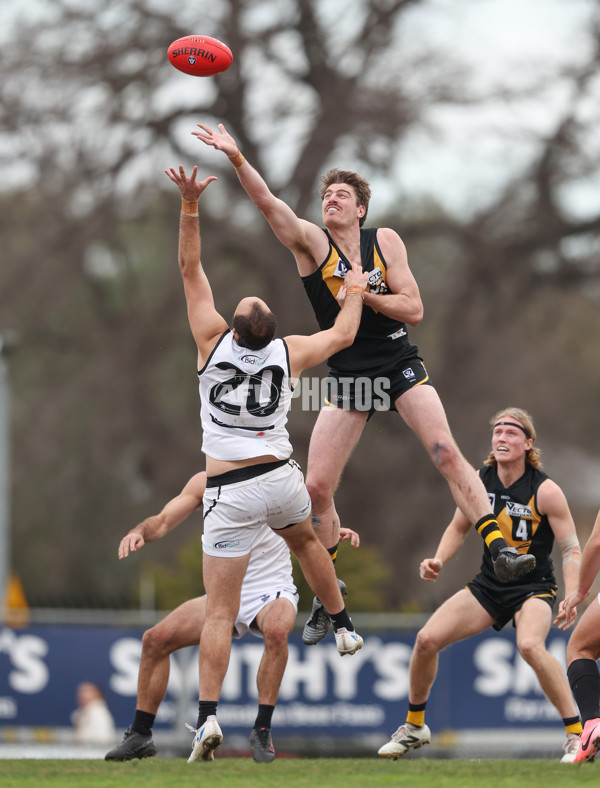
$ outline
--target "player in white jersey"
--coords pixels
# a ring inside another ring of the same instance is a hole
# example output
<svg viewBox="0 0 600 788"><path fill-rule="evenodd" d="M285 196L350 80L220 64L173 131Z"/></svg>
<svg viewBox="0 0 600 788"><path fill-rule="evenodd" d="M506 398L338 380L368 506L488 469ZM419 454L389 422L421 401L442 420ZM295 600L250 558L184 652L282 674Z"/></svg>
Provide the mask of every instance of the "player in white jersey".
<svg viewBox="0 0 600 788"><path fill-rule="evenodd" d="M204 499L203 570L207 599L206 616L199 648L199 711L190 761L211 760L223 737L216 718L217 706L230 655L232 631L239 609L241 587L253 544L263 523L278 531L296 555L308 583L331 614L338 653L350 655L362 646L362 638L356 633L343 602L333 565L312 527L310 499L299 466L290 459L291 449L285 428L292 384L305 369L318 365L335 352L351 344L359 327L367 275L358 266L349 270L339 297L343 305L333 327L310 336L287 336L284 341L275 338L276 318L264 302L255 296L242 299L235 310L232 330L216 309L210 284L200 261L198 198L215 177L197 181L197 166L188 177L183 167L164 171L180 190L182 200L179 230L179 265L183 280L190 326L197 346L204 435L203 450L206 455L207 487Z"/></svg>
<svg viewBox="0 0 600 788"><path fill-rule="evenodd" d="M597 594L589 603L571 635L566 652L567 674L573 695L579 708L584 726L579 746L573 762L594 761L600 751L600 675L598 664L600 657L600 594ZM576 607L586 599L590 593L593 585L600 575L600 511L596 518L594 526L583 552L578 585L576 589L566 596L559 606L559 611L554 623L562 629L567 629L571 620L576 614Z"/></svg>
<svg viewBox="0 0 600 788"><path fill-rule="evenodd" d="M250 738L254 761L269 762L276 758L271 735L271 721L287 660L287 638L295 624L298 596L293 580L289 550L284 541L268 525L263 525L253 546L242 586L239 612L234 624L233 637L240 638L247 632L264 639L264 651L257 675L258 712ZM152 730L158 709L167 691L170 667L170 654L182 648L198 645L206 613L206 595L186 601L153 627L144 633L138 678L138 689L135 716L122 741L107 753L105 760L120 761L148 758L158 754L152 736ZM130 531L120 542L118 554L120 559L126 558L145 544L162 538L201 506L206 484L206 472L199 472L189 480L179 495L168 502L159 514L147 518ZM342 537L358 548L360 537L353 531L344 528Z"/></svg>

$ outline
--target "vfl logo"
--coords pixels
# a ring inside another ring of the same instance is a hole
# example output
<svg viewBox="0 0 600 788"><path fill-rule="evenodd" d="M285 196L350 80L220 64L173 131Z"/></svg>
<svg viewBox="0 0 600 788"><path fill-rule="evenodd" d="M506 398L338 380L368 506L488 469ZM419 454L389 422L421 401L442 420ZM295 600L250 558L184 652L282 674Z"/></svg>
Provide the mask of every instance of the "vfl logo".
<svg viewBox="0 0 600 788"><path fill-rule="evenodd" d="M193 56L189 56L187 60L190 65L194 65L196 63L197 59L197 58Z"/></svg>
<svg viewBox="0 0 600 788"><path fill-rule="evenodd" d="M232 372L231 377L220 381L213 386L209 393L209 400L212 406L229 415L239 416L243 409L249 414L262 417L272 415L276 410L279 404L284 377L284 369L278 366L268 367L259 370L255 373L246 372L227 362L218 362L215 367L225 373Z"/></svg>
<svg viewBox="0 0 600 788"><path fill-rule="evenodd" d="M532 519L532 512L530 506L514 502L508 501L505 508L506 514L512 517L517 517L521 519Z"/></svg>
<svg viewBox="0 0 600 788"><path fill-rule="evenodd" d="M406 379L408 380L412 380L416 379L416 376L413 370L410 367L404 370L403 369L403 374Z"/></svg>
<svg viewBox="0 0 600 788"><path fill-rule="evenodd" d="M488 499L489 499L492 510L493 511L494 511L496 495L493 493L488 492Z"/></svg>
<svg viewBox="0 0 600 788"><path fill-rule="evenodd" d="M346 274L350 267L345 263L345 261L340 258L337 263L336 268L333 274L334 277L341 278L345 278Z"/></svg>

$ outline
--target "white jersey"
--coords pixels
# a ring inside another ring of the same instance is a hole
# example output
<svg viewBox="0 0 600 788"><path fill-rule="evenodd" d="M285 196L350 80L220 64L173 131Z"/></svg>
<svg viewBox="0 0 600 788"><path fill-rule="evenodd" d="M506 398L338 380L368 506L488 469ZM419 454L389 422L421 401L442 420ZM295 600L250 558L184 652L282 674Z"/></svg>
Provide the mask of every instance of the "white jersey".
<svg viewBox="0 0 600 788"><path fill-rule="evenodd" d="M232 330L228 330L222 335L203 368L198 372L203 436L202 451L214 459L227 461L244 460L264 455L271 455L278 459L286 459L291 456L292 448L286 426L292 394L287 346L282 339L275 339L261 350L250 350L235 343Z"/></svg>

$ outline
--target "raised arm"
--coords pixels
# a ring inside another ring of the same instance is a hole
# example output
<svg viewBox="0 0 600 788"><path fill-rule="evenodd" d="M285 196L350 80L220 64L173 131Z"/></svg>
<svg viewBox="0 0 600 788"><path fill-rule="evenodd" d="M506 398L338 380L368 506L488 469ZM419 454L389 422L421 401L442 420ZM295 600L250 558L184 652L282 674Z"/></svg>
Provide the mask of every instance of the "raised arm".
<svg viewBox="0 0 600 788"><path fill-rule="evenodd" d="M275 235L293 254L301 277L310 274L323 262L328 251L328 241L323 231L317 225L299 218L285 202L273 195L263 177L244 157L239 150L236 142L222 124L218 124L218 132L203 124L198 124L199 130L191 133L207 145L225 153L235 167L240 182L254 204L263 213Z"/></svg>
<svg viewBox="0 0 600 788"><path fill-rule="evenodd" d="M200 472L193 476L184 487L179 495L169 501L158 515L150 516L133 528L120 542L118 553L119 559L126 558L130 553L139 550L147 542L151 542L160 539L182 522L201 505L206 485L206 472Z"/></svg>
<svg viewBox="0 0 600 788"><path fill-rule="evenodd" d="M435 581L438 577L441 570L444 564L458 553L471 529L471 524L459 508L457 508L453 517L443 533L437 548L434 558L427 558L422 561L420 565L420 578L429 581Z"/></svg>
<svg viewBox="0 0 600 788"><path fill-rule="evenodd" d="M380 228L376 236L387 265L387 281L391 291L387 294L377 294L367 293L365 297L365 305L391 318L413 326L418 324L423 319L423 306L417 283L409 267L405 245L397 233L389 228Z"/></svg>
<svg viewBox="0 0 600 788"><path fill-rule="evenodd" d="M190 176L186 175L184 168L180 165L177 171L173 167L164 172L179 188L182 200L179 230L178 260L183 281L190 327L198 349L198 369L203 366L218 338L227 328L227 323L216 310L211 287L201 262L201 243L198 214L198 199L206 188L216 177L210 176L201 181L196 181L197 169L195 165Z"/></svg>
<svg viewBox="0 0 600 788"><path fill-rule="evenodd" d="M309 336L297 335L292 335L285 338L289 350L290 370L292 379L297 379L304 370L316 366L338 351L351 345L356 335L360 322L365 288L368 283L368 272L351 269L346 273L345 283L339 297L343 302L334 324L330 329L324 330Z"/></svg>

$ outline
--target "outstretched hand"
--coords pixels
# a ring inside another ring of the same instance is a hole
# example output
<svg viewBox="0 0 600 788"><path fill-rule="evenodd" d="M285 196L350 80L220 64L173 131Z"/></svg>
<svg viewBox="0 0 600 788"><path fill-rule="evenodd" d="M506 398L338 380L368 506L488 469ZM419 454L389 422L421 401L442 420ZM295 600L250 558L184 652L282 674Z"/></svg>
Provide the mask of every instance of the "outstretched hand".
<svg viewBox="0 0 600 788"><path fill-rule="evenodd" d="M119 560L128 557L129 553L141 549L145 543L144 537L139 532L130 532L121 540L118 551Z"/></svg>
<svg viewBox="0 0 600 788"><path fill-rule="evenodd" d="M181 193L182 198L188 201L195 202L206 188L211 182L217 180L217 176L209 176L200 182L196 180L198 169L197 165L193 167L191 174L187 176L182 165L180 165L177 172L173 167L163 172L177 185Z"/></svg>
<svg viewBox="0 0 600 788"><path fill-rule="evenodd" d="M235 157L239 150L236 142L230 134L226 130L223 124L218 124L218 132L205 125L201 124L197 124L201 131L195 131L191 134L206 144L213 147L217 150L224 152L230 158Z"/></svg>

